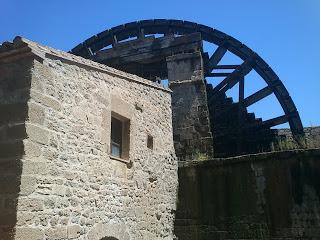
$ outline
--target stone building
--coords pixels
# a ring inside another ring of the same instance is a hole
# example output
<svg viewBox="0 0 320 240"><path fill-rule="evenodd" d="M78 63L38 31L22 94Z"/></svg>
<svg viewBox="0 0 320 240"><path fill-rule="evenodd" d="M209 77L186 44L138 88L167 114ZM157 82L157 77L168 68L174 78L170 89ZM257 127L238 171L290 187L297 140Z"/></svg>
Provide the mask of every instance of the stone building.
<svg viewBox="0 0 320 240"><path fill-rule="evenodd" d="M158 84L80 57L39 45L18 36L13 43L3 43L0 54L0 239L40 240L45 239L86 239L90 240L115 239L121 240L138 239L173 239L173 225L176 202L177 180L177 163L174 152L171 105L171 91Z"/></svg>

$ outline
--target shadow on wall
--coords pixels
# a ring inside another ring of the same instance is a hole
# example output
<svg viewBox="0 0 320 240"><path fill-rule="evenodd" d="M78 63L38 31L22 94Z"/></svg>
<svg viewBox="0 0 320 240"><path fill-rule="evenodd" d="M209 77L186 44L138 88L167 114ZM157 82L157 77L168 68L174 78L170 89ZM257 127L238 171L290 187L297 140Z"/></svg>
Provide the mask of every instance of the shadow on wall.
<svg viewBox="0 0 320 240"><path fill-rule="evenodd" d="M30 78L31 80L30 70L32 66L32 61L25 60L16 61L13 63L2 63L0 58L0 239L10 240L15 238L15 228L17 224L17 209L18 197L23 194L20 191L22 168L22 160L25 153L24 144L23 140L27 138L25 123L28 116L28 107L27 102L30 97Z"/></svg>
<svg viewBox="0 0 320 240"><path fill-rule="evenodd" d="M179 240L232 239L262 239L320 239L320 155L320 149L313 149L309 150L302 150L268 153L208 161L200 161L196 163L183 163L179 168L179 184L178 203L175 224L175 233Z"/></svg>

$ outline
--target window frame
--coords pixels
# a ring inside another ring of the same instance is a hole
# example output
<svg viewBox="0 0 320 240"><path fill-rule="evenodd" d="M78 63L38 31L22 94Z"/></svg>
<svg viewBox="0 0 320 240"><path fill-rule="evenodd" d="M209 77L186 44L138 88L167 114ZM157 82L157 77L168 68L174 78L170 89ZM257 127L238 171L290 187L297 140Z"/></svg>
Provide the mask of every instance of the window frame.
<svg viewBox="0 0 320 240"><path fill-rule="evenodd" d="M130 162L130 119L127 118L113 111L111 112L110 127L110 158L113 159L123 162L128 163ZM112 120L113 118L121 122L121 134L120 153L120 157L112 155L112 147L113 143L112 138Z"/></svg>

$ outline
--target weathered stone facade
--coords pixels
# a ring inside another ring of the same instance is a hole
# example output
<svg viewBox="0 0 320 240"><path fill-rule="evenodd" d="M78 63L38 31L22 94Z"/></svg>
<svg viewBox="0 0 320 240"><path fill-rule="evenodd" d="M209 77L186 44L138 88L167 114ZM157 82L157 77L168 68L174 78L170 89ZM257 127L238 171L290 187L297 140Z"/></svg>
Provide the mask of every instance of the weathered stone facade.
<svg viewBox="0 0 320 240"><path fill-rule="evenodd" d="M18 37L13 44L4 45L0 54L0 186L0 239L78 239L99 240L106 237L119 240L140 239L173 239L173 224L176 201L177 175L177 163L174 152L172 126L171 95L169 90L143 79L76 56L44 47ZM125 160L110 157L110 133L112 112L130 119L130 145L129 158ZM148 136L152 136L153 142L152 149L147 147Z"/></svg>
<svg viewBox="0 0 320 240"><path fill-rule="evenodd" d="M258 240L270 239L275 240L320 239L320 152L319 148L311 150L297 150L281 152L266 153L205 161L180 162L179 171L179 187L178 204L176 217L175 232L179 240L206 240L217 239L221 240L238 239Z"/></svg>
<svg viewBox="0 0 320 240"><path fill-rule="evenodd" d="M276 150L283 150L301 148L295 140L290 130L288 129L279 129L277 130L278 136L277 142L273 145ZM302 147L307 148L320 148L320 128L319 126L317 127L305 127L304 130L304 137L301 141Z"/></svg>
<svg viewBox="0 0 320 240"><path fill-rule="evenodd" d="M177 156L180 160L191 160L200 156L203 158L207 159L213 156L213 146L212 135L210 127L209 113L207 101L206 86L204 78L204 70L202 57L200 51L192 53L186 53L174 55L167 58L168 74L169 86L173 93L172 100L173 122L175 149Z"/></svg>

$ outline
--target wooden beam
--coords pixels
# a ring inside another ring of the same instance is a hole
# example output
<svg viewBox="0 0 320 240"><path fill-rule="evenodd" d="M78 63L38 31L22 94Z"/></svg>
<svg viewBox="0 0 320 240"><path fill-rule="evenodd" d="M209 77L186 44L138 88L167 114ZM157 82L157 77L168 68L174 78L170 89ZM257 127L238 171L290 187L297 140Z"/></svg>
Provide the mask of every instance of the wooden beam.
<svg viewBox="0 0 320 240"><path fill-rule="evenodd" d="M117 42L118 44L117 36L116 35L112 35L112 47L116 46Z"/></svg>
<svg viewBox="0 0 320 240"><path fill-rule="evenodd" d="M143 28L139 28L139 33L137 34L139 34L138 38L143 39L145 38L144 29Z"/></svg>
<svg viewBox="0 0 320 240"><path fill-rule="evenodd" d="M130 55L122 57L122 56L111 58L101 58L98 56L94 56L91 58L95 61L103 63L110 66L121 65L130 63L134 62L136 63L147 64L155 62L165 61L167 56L172 56L174 52L175 53L180 53L185 51L190 52L187 50L194 51L195 51L201 47L199 43L193 43L189 44L171 47L172 48L157 49L153 51L148 51Z"/></svg>
<svg viewBox="0 0 320 240"><path fill-rule="evenodd" d="M288 122L289 119L287 115L284 115L274 118L264 121L263 122L263 126L270 128L274 126L275 126Z"/></svg>
<svg viewBox="0 0 320 240"><path fill-rule="evenodd" d="M243 105L244 95L244 77L242 77L239 81L239 101L238 106L239 104L238 111L238 122L239 126L243 126L242 125L244 118L244 109ZM239 131L241 132L241 130L239 127Z"/></svg>
<svg viewBox="0 0 320 240"><path fill-rule="evenodd" d="M221 82L213 89L214 93L219 92L217 91L224 92L225 92L233 87L240 79L246 75L251 71L253 67L251 61L252 63L253 58L249 58L245 61L231 73Z"/></svg>
<svg viewBox="0 0 320 240"><path fill-rule="evenodd" d="M268 86L264 88L251 95L244 99L244 105L247 107L253 104L270 95L273 93L272 89Z"/></svg>
<svg viewBox="0 0 320 240"><path fill-rule="evenodd" d="M240 66L238 65L218 65L213 68L215 69L235 69Z"/></svg>
<svg viewBox="0 0 320 240"><path fill-rule="evenodd" d="M207 72L210 73L221 60L223 56L224 56L227 51L227 49L221 46L219 46L210 58L207 65Z"/></svg>
<svg viewBox="0 0 320 240"><path fill-rule="evenodd" d="M208 77L226 77L230 75L232 73L209 73L205 75Z"/></svg>
<svg viewBox="0 0 320 240"><path fill-rule="evenodd" d="M98 62L103 62L116 61L120 59L124 63L132 61L148 61L149 57L162 59L175 53L180 52L189 51L202 50L201 34L197 33L186 35L179 37L170 36L157 38L151 37L140 38L131 41L119 43L114 47L110 49L101 50L96 53L97 54L91 59Z"/></svg>
<svg viewBox="0 0 320 240"><path fill-rule="evenodd" d="M240 105L242 105L244 100L244 77L242 77L239 82L239 101Z"/></svg>

